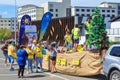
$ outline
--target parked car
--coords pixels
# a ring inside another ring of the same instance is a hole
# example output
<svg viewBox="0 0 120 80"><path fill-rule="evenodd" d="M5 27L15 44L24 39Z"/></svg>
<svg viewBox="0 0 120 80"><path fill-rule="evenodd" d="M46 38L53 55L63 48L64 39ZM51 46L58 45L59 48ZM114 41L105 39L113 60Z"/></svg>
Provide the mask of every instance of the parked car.
<svg viewBox="0 0 120 80"><path fill-rule="evenodd" d="M103 66L103 71L105 75L106 75L108 80L120 80L120 44L115 44L111 46L106 53L104 57Z"/></svg>

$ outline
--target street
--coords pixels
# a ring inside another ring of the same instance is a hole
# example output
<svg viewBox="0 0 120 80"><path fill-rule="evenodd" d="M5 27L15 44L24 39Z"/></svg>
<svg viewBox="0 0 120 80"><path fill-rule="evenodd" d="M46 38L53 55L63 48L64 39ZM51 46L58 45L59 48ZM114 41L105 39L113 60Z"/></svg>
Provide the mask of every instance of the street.
<svg viewBox="0 0 120 80"><path fill-rule="evenodd" d="M15 63L14 65L15 71L11 71L13 72L9 71L9 67L5 66L4 63L4 57L0 48L0 80L9 80L7 79L12 80L106 80L105 76L101 74L99 75L88 77L84 77L72 76L64 74L59 73L55 73L53 74L49 72L37 73L36 74L34 69L34 73L30 74L26 74L26 69L25 71L25 75L24 73L25 78L21 79L17 78L18 66L16 62ZM1 44L0 47L1 49Z"/></svg>

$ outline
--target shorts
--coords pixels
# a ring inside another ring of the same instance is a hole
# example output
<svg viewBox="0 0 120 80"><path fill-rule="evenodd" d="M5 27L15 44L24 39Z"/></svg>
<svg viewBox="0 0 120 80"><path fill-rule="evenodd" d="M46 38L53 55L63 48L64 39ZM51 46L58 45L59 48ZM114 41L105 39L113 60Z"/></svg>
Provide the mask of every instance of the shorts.
<svg viewBox="0 0 120 80"><path fill-rule="evenodd" d="M79 44L79 37L78 39L74 39L74 43Z"/></svg>
<svg viewBox="0 0 120 80"><path fill-rule="evenodd" d="M50 58L52 61L56 61L56 57L50 56Z"/></svg>
<svg viewBox="0 0 120 80"><path fill-rule="evenodd" d="M9 63L14 63L14 59L13 56L9 55L8 57Z"/></svg>
<svg viewBox="0 0 120 80"><path fill-rule="evenodd" d="M8 58L8 56L7 52L3 52L4 57L7 58Z"/></svg>

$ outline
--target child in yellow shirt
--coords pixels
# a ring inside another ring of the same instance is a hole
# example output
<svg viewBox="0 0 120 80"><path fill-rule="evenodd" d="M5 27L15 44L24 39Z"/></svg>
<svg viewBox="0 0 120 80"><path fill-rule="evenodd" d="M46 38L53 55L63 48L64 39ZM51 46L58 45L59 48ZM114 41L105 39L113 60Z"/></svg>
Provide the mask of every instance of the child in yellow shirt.
<svg viewBox="0 0 120 80"><path fill-rule="evenodd" d="M70 51L68 50L72 50L72 39L70 34L71 33L67 31L65 36L64 37L66 45L66 53Z"/></svg>
<svg viewBox="0 0 120 80"><path fill-rule="evenodd" d="M31 45L27 45L29 46L26 48L27 55L28 53L28 63L27 67L28 73L27 71L28 74L33 72L32 67L33 60L34 54L31 48Z"/></svg>

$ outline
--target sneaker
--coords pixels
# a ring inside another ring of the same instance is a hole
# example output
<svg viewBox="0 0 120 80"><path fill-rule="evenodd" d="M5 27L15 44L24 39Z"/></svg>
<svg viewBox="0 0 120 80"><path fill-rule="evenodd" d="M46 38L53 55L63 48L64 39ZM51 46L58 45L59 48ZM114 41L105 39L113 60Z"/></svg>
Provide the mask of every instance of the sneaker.
<svg viewBox="0 0 120 80"><path fill-rule="evenodd" d="M18 78L21 78L21 76L18 76Z"/></svg>
<svg viewBox="0 0 120 80"><path fill-rule="evenodd" d="M36 74L37 73L40 71L36 70Z"/></svg>
<svg viewBox="0 0 120 80"><path fill-rule="evenodd" d="M43 69L40 69L39 73L40 71L41 73L44 72Z"/></svg>
<svg viewBox="0 0 120 80"><path fill-rule="evenodd" d="M11 68L8 70L13 71L14 71L14 68Z"/></svg>

